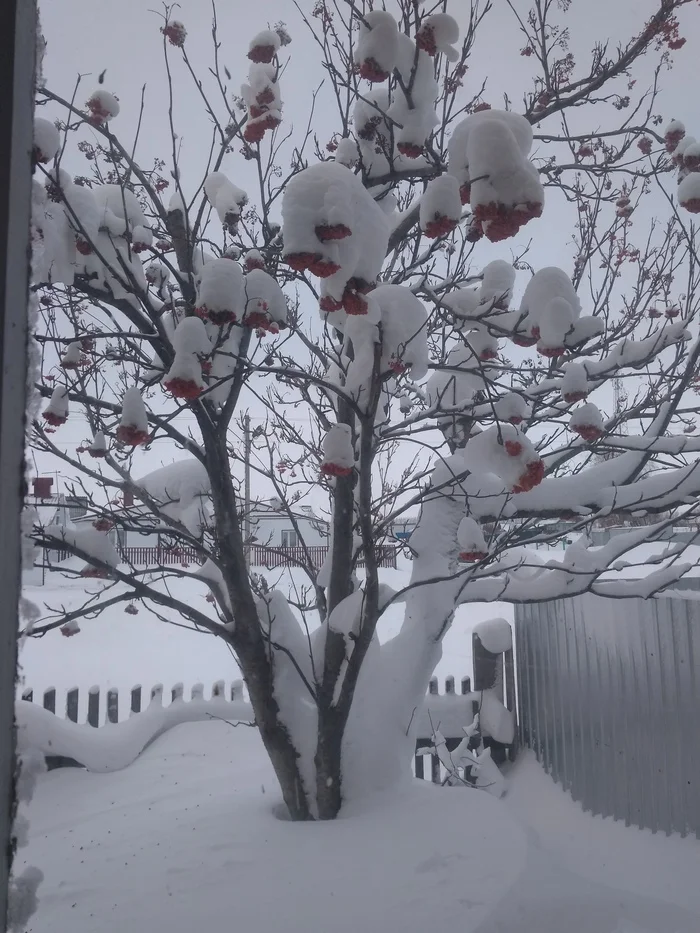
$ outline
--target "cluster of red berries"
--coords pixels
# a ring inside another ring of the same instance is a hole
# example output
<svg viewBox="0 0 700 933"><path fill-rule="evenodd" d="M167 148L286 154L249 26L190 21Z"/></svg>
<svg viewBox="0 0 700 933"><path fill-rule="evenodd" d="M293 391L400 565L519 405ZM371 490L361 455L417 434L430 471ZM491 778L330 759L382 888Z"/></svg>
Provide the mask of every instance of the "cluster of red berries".
<svg viewBox="0 0 700 933"><path fill-rule="evenodd" d="M125 445L134 447L142 445L148 442L150 435L148 431L144 431L133 425L121 425L117 428L116 435L117 441Z"/></svg>
<svg viewBox="0 0 700 933"><path fill-rule="evenodd" d="M428 221L425 226L423 231L426 236L430 238L435 238L448 235L454 231L458 223L458 220L439 213L435 212L432 220Z"/></svg>
<svg viewBox="0 0 700 933"><path fill-rule="evenodd" d="M349 476L352 472L352 467L347 467L331 462L322 462L320 469L321 474L332 477L344 477Z"/></svg>
<svg viewBox="0 0 700 933"><path fill-rule="evenodd" d="M538 459L528 463L525 472L520 475L516 483L512 488L512 493L519 493L529 491L541 483L544 477L544 471L545 469L543 460Z"/></svg>
<svg viewBox="0 0 700 933"><path fill-rule="evenodd" d="M487 204L477 205L474 210L474 218L481 223L485 234L491 242L497 242L516 235L521 227L533 219L540 217L542 213L542 204L538 202L527 202L523 205L510 206L499 202L492 201Z"/></svg>

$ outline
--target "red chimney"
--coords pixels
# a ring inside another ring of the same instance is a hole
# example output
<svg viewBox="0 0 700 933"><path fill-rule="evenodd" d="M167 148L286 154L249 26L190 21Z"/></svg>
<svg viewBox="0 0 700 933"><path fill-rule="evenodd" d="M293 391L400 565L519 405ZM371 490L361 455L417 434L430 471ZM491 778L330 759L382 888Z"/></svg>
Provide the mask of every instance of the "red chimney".
<svg viewBox="0 0 700 933"><path fill-rule="evenodd" d="M51 498L51 489L53 482L53 478L49 477L35 477L32 482L34 496L38 498Z"/></svg>

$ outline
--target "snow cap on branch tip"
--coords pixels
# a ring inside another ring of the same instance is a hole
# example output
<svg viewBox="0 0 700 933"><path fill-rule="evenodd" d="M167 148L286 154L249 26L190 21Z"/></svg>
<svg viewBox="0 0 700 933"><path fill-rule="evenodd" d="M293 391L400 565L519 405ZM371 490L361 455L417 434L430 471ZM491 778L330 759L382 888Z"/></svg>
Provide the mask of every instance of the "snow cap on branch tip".
<svg viewBox="0 0 700 933"><path fill-rule="evenodd" d="M493 403L493 408L497 418L501 421L504 421L517 426L524 420L529 417L531 410L530 405L518 394L514 392L508 392Z"/></svg>
<svg viewBox="0 0 700 933"><path fill-rule="evenodd" d="M260 251L256 249L249 249L246 253L244 259L244 271L248 273L255 269L261 270L265 271L265 261ZM237 257L227 257L230 258L239 258Z"/></svg>
<svg viewBox="0 0 700 933"><path fill-rule="evenodd" d="M244 282L245 306L245 311L242 322L244 326L269 332L276 333L287 327L287 304L283 291L275 279L261 268L255 266L246 274Z"/></svg>
<svg viewBox="0 0 700 933"><path fill-rule="evenodd" d="M357 144L354 140L348 137L344 137L338 141L334 156L336 162L349 168L353 167L358 163L359 155Z"/></svg>
<svg viewBox="0 0 700 933"><path fill-rule="evenodd" d="M603 436L604 432L604 422L601 412L595 404L589 402L576 409L572 414L569 423L570 430L578 434L585 440L589 442L593 442Z"/></svg>
<svg viewBox="0 0 700 933"><path fill-rule="evenodd" d="M321 466L321 473L328 476L347 476L351 474L355 463L355 456L352 441L352 435L350 426L342 422L331 427L324 437L322 445L324 457Z"/></svg>
<svg viewBox="0 0 700 933"><path fill-rule="evenodd" d="M92 458L101 459L105 457L107 452L107 445L104 433L101 431L96 431L92 442L88 448L88 453Z"/></svg>
<svg viewBox="0 0 700 933"><path fill-rule="evenodd" d="M488 548L480 525L471 516L466 516L460 520L457 532L457 539L460 550L459 559L464 562L476 562L485 559L488 555Z"/></svg>
<svg viewBox="0 0 700 933"><path fill-rule="evenodd" d="M200 395L204 387L202 363L201 358L211 353L212 347L203 321L198 317L187 317L179 323L172 338L175 351L175 356L170 369L162 381L163 386L175 397L193 399Z"/></svg>
<svg viewBox="0 0 700 933"><path fill-rule="evenodd" d="M476 358L480 361L485 362L493 360L497 358L499 350L499 340L485 329L483 330L475 330L467 334L466 339L469 347Z"/></svg>
<svg viewBox="0 0 700 933"><path fill-rule="evenodd" d="M684 177L680 182L678 189L678 200L682 208L694 214L700 213L700 172L693 171Z"/></svg>
<svg viewBox="0 0 700 933"><path fill-rule="evenodd" d="M433 179L429 182L420 200L419 214L421 228L425 235L431 238L447 235L456 228L461 218L462 210L458 180L451 175L445 174Z"/></svg>
<svg viewBox="0 0 700 933"><path fill-rule="evenodd" d="M128 446L138 446L146 443L149 439L148 419L145 405L140 391L135 387L130 387L124 394L122 401L122 413L120 423L116 432L116 437L119 442Z"/></svg>
<svg viewBox="0 0 700 933"><path fill-rule="evenodd" d="M116 96L103 89L99 88L92 93L86 103L86 107L90 113L88 120L92 125L99 126L108 122L119 114L120 110L120 105Z"/></svg>
<svg viewBox="0 0 700 933"><path fill-rule="evenodd" d="M168 267L158 259L154 259L145 269L145 274L147 282L158 289L162 288L170 280L170 271Z"/></svg>
<svg viewBox="0 0 700 933"><path fill-rule="evenodd" d="M427 376L430 360L427 338L428 324L427 311L422 303L408 287L400 285L381 284L371 293L379 308L380 315L382 351L381 367L384 372L390 370L399 375L408 370L413 381L417 381Z"/></svg>
<svg viewBox="0 0 700 933"><path fill-rule="evenodd" d="M60 148L60 135L58 130L54 124L47 120L40 117L35 117L34 124L34 137L33 156L36 161L42 163L47 163L53 160Z"/></svg>
<svg viewBox="0 0 700 933"><path fill-rule="evenodd" d="M510 490L515 493L527 491L538 485L544 477L544 465L531 442L524 433L511 424L499 423L470 438L464 450L464 462L470 470L491 473L499 477Z"/></svg>
<svg viewBox="0 0 700 933"><path fill-rule="evenodd" d="M224 258L207 261L199 273L196 314L220 326L240 320L244 309L244 278L240 266L234 261Z"/></svg>
<svg viewBox="0 0 700 933"><path fill-rule="evenodd" d="M479 305L486 305L494 310L507 311L509 306L516 277L516 272L511 264L503 260L494 260L484 267L481 285L478 291L478 297Z"/></svg>
<svg viewBox="0 0 700 933"><path fill-rule="evenodd" d="M570 404L587 399L589 390L588 381L588 375L584 365L576 362L570 362L564 368L564 374L560 384L560 391L563 401Z"/></svg>
<svg viewBox="0 0 700 933"><path fill-rule="evenodd" d="M250 143L260 142L267 130L273 130L281 123L282 115L282 104L277 71L273 66L265 64L252 64L249 69L248 82L241 87L241 95L247 106L247 120L244 132L244 139Z"/></svg>
<svg viewBox="0 0 700 933"><path fill-rule="evenodd" d="M450 15L446 13L435 13L424 18L416 35L416 43L417 47L431 56L439 54L444 54L448 61L453 62L459 60L459 53L454 46L459 40L459 26L456 20Z"/></svg>
<svg viewBox="0 0 700 933"><path fill-rule="evenodd" d="M357 176L345 167L335 162L322 162L308 167L291 179L285 189L282 206L284 250L284 261L298 272L308 272L325 280L321 308L325 311L337 310L342 306L348 314L367 314L367 303L363 296L374 287L386 253L389 235L389 226L387 217Z"/></svg>
<svg viewBox="0 0 700 933"><path fill-rule="evenodd" d="M180 48L184 46L185 40L188 32L182 22L175 20L168 20L165 25L161 27L161 31L172 45Z"/></svg>
<svg viewBox="0 0 700 933"><path fill-rule="evenodd" d="M684 125L681 121L673 119L666 127L664 131L664 138L667 152L673 153L681 140L685 136L686 130Z"/></svg>
<svg viewBox="0 0 700 933"><path fill-rule="evenodd" d="M221 171L216 171L209 174L204 183L204 191L208 201L216 211L223 226L230 232L235 233L242 210L248 199L246 192L235 185Z"/></svg>
<svg viewBox="0 0 700 933"><path fill-rule="evenodd" d="M377 10L366 13L359 21L359 36L356 48L356 60L358 64L360 77L372 83L380 83L386 81L396 66L399 49L399 32L397 22L391 14L383 10Z"/></svg>
<svg viewBox="0 0 700 933"><path fill-rule="evenodd" d="M249 49L247 56L252 62L269 64L277 52L283 45L287 45L291 40L285 30L280 29L276 30L266 29L261 31L252 38L249 44Z"/></svg>
<svg viewBox="0 0 700 933"><path fill-rule="evenodd" d="M494 242L516 234L522 225L541 215L544 201L544 193L537 170L527 159L532 142L532 128L525 118L512 112L489 109L470 115L455 127L448 145L448 172L458 179L462 203L471 203L474 218L480 223L486 237Z"/></svg>
<svg viewBox="0 0 700 933"><path fill-rule="evenodd" d="M61 386L57 386L53 391L48 405L42 414L43 419L52 427L56 427L64 424L67 420L69 412L68 388Z"/></svg>
<svg viewBox="0 0 700 933"><path fill-rule="evenodd" d="M60 360L60 366L65 370L74 370L79 368L83 359L82 352L82 346L80 341L75 341L69 345Z"/></svg>
<svg viewBox="0 0 700 933"><path fill-rule="evenodd" d="M556 297L549 300L539 315L537 327L539 334L537 345L537 352L546 357L557 357L564 353L566 336L572 329L575 319L575 312L571 305L565 298Z"/></svg>

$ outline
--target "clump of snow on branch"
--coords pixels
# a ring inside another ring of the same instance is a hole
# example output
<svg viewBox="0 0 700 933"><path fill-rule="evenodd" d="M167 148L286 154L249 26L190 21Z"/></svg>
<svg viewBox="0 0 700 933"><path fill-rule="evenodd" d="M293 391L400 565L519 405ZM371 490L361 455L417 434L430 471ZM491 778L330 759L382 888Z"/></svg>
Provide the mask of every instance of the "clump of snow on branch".
<svg viewBox="0 0 700 933"><path fill-rule="evenodd" d="M200 395L204 385L202 373L202 359L210 354L212 347L203 321L197 317L188 317L178 324L173 337L173 345L175 352L173 363L163 380L163 385L173 396L188 399L196 398Z"/></svg>
<svg viewBox="0 0 700 933"><path fill-rule="evenodd" d="M350 425L340 423L331 427L324 437L322 445L323 451L323 460L321 466L321 471L324 475L333 476L347 476L351 474L355 463L355 456L352 441L352 435Z"/></svg>
<svg viewBox="0 0 700 933"><path fill-rule="evenodd" d="M482 275L482 281L478 291L478 303L480 309L503 311L508 311L511 299L516 276L515 270L511 264L503 260L494 260L485 266Z"/></svg>
<svg viewBox="0 0 700 933"><path fill-rule="evenodd" d="M367 314L366 293L374 287L386 253L389 231L386 215L365 188L360 178L343 166L331 161L311 166L292 178L285 189L282 207L285 261L298 272L308 271L323 279L320 306L325 313L343 309L347 314Z"/></svg>
<svg viewBox="0 0 700 933"><path fill-rule="evenodd" d="M465 462L470 470L494 474L500 478L513 493L527 491L540 484L544 476L544 465L528 437L513 424L499 424L491 427L471 438L467 443L464 454Z"/></svg>
<svg viewBox="0 0 700 933"><path fill-rule="evenodd" d="M578 434L585 440L591 442L599 439L604 434L604 423L602 415L595 403L588 402L575 410L572 414L569 423L569 429Z"/></svg>
<svg viewBox="0 0 700 933"><path fill-rule="evenodd" d="M434 238L450 234L457 226L461 217L462 207L460 196L459 183L454 176L445 174L430 181L420 201L420 220L421 228L427 237Z"/></svg>
<svg viewBox="0 0 700 933"><path fill-rule="evenodd" d="M448 145L449 172L458 180L463 204L470 203L474 217L489 240L495 242L514 235L525 224L541 215L544 202L544 193L536 168L526 159L532 144L532 128L525 118L511 112L496 110L488 110L469 115L455 127Z"/></svg>
<svg viewBox="0 0 700 933"><path fill-rule="evenodd" d="M119 114L120 110L119 101L115 95L103 89L99 88L91 94L86 103L86 107L89 112L88 122L95 126L99 126L110 121Z"/></svg>
<svg viewBox="0 0 700 933"><path fill-rule="evenodd" d="M450 15L446 13L437 13L426 16L421 22L420 27L416 35L416 43L419 49L434 57L438 54L444 54L448 61L453 62L459 60L459 54L455 46L459 39L459 27L457 21Z"/></svg>
<svg viewBox="0 0 700 933"><path fill-rule="evenodd" d="M134 447L145 444L149 438L148 418L146 408L140 391L135 387L130 387L124 394L122 401L122 412L120 422L116 432L116 437L119 442L125 445Z"/></svg>
<svg viewBox="0 0 700 933"><path fill-rule="evenodd" d="M427 375L430 359L427 340L428 316L424 305L406 286L385 284L377 287L371 295L379 306L381 317L382 354L381 366L383 370L389 369L398 375L408 370L414 382L423 378Z"/></svg>
<svg viewBox="0 0 700 933"><path fill-rule="evenodd" d="M457 533L457 540L460 548L459 559L464 562L473 562L480 561L488 556L488 548L480 525L471 516L465 516L460 522Z"/></svg>
<svg viewBox="0 0 700 933"><path fill-rule="evenodd" d="M560 390L563 401L570 404L587 399L589 390L588 375L585 367L582 363L572 362L565 365L564 370L564 375L560 384Z"/></svg>
<svg viewBox="0 0 700 933"><path fill-rule="evenodd" d="M58 130L54 124L44 118L36 117L34 123L34 143L33 156L36 161L43 163L47 163L53 160L60 148L60 135Z"/></svg>
<svg viewBox="0 0 700 933"><path fill-rule="evenodd" d="M254 267L246 274L244 282L245 304L245 314L243 320L244 325L270 332L274 334L287 327L287 303L283 292L277 281L262 268Z"/></svg>
<svg viewBox="0 0 700 933"><path fill-rule="evenodd" d="M399 34L397 22L390 13L382 10L368 12L360 21L356 52L356 59L359 64L359 76L371 82L385 82L396 67L399 47Z"/></svg>
<svg viewBox="0 0 700 933"><path fill-rule="evenodd" d="M108 535L92 527L75 529L59 525L48 525L43 528L44 535L67 545L89 558L112 569L116 568L120 562L120 557L114 545ZM82 573L85 576L97 574Z"/></svg>
<svg viewBox="0 0 700 933"><path fill-rule="evenodd" d="M221 171L216 171L209 174L204 183L204 192L209 202L217 213L221 222L225 229L232 233L236 232L242 209L247 202L248 198L246 192L235 185Z"/></svg>
<svg viewBox="0 0 700 933"><path fill-rule="evenodd" d="M279 32L274 30L265 29L255 35L250 41L247 55L250 60L255 63L264 63L269 64L282 45L282 38Z"/></svg>
<svg viewBox="0 0 700 933"><path fill-rule="evenodd" d="M53 391L48 406L43 410L42 417L51 427L58 427L66 422L69 414L69 404L68 389L59 385Z"/></svg>
<svg viewBox="0 0 700 933"><path fill-rule="evenodd" d="M88 448L88 452L91 457L97 459L101 459L105 457L107 453L107 444L104 432L98 430L95 434L93 440Z"/></svg>
<svg viewBox="0 0 700 933"><path fill-rule="evenodd" d="M193 456L160 468L135 481L135 489L144 493L158 505L158 510L164 515L180 522L194 534L199 534L206 521L209 509L208 502L211 491L211 480L204 464Z"/></svg>
<svg viewBox="0 0 700 933"><path fill-rule="evenodd" d="M205 318L215 325L220 326L233 323L242 318L244 309L244 279L242 271L237 262L224 258L211 260L203 265L199 274L199 282L196 312L200 317Z"/></svg>
<svg viewBox="0 0 700 933"><path fill-rule="evenodd" d="M247 107L247 119L243 138L250 143L259 143L263 138L265 133L274 129L281 124L282 116L282 103L277 71L273 65L259 63L252 63L249 70L248 82L242 85L241 95Z"/></svg>

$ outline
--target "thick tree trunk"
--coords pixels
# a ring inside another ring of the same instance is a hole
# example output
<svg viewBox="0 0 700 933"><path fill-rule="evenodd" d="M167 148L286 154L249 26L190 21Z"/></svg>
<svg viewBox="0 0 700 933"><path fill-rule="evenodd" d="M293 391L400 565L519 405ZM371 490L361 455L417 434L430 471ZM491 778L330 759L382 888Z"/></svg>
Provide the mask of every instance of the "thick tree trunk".
<svg viewBox="0 0 700 933"><path fill-rule="evenodd" d="M336 819L342 804L342 759L341 754L345 723L333 706L319 716L319 723L316 752L314 760L316 771L316 801L319 819L323 820Z"/></svg>

